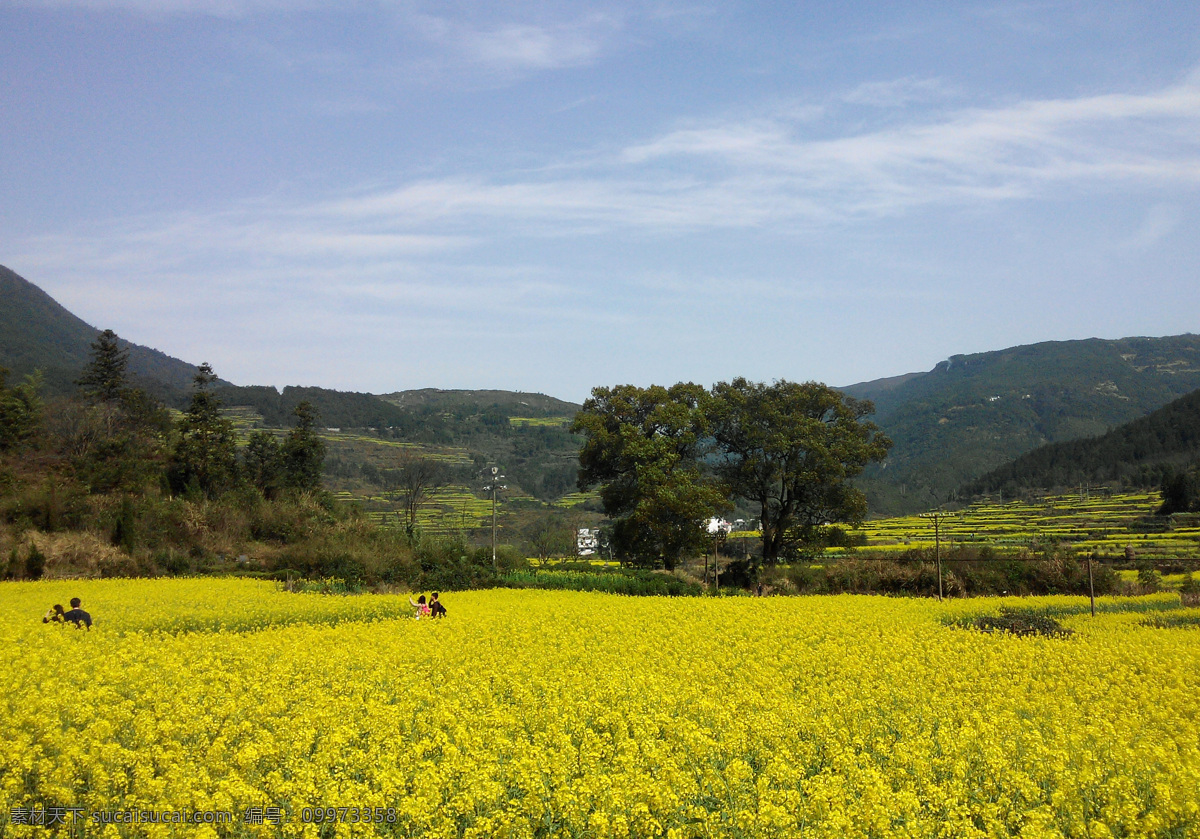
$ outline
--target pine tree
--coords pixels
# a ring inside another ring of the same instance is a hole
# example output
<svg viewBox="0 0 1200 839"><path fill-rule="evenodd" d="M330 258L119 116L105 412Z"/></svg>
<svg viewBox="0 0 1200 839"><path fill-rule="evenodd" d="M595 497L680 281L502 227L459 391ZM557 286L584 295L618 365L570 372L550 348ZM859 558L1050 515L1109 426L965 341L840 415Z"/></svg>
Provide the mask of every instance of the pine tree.
<svg viewBox="0 0 1200 839"><path fill-rule="evenodd" d="M294 414L297 418L297 424L288 434L281 447L281 454L286 485L291 488L314 491L320 489L322 468L325 454L325 442L315 433L315 426L318 415L316 409L307 401L301 401L294 410Z"/></svg>
<svg viewBox="0 0 1200 839"><path fill-rule="evenodd" d="M91 345L91 359L76 384L81 388L90 401L97 403L104 402L115 402L123 399L127 391L127 370L129 358L129 350L120 346L117 336L113 330L105 329Z"/></svg>
<svg viewBox="0 0 1200 839"><path fill-rule="evenodd" d="M7 382L8 370L0 366L0 451L13 448L35 434L41 421L43 409L43 404L40 394L42 380L40 372L27 376L24 382L14 387L8 387Z"/></svg>
<svg viewBox="0 0 1200 839"><path fill-rule="evenodd" d="M210 389L217 379L210 365L204 362L199 368L194 380L195 388L190 406L178 422L179 437L169 471L169 479L174 492L195 491L210 497L215 497L234 486L237 480L236 440L232 422L220 415L220 402Z"/></svg>

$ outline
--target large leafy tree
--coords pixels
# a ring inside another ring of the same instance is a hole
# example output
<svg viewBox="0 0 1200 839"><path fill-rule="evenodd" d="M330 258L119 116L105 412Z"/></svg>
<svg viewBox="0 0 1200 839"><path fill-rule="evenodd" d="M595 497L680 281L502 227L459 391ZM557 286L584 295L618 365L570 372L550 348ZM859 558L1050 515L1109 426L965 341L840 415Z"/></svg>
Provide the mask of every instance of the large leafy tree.
<svg viewBox="0 0 1200 839"><path fill-rule="evenodd" d="M726 504L724 494L701 465L708 433L706 410L708 394L700 385L680 383L669 388L626 385L596 388L575 418L571 431L586 436L580 455L579 487L582 491L598 485L605 512L614 519L612 545L617 556L645 565L661 564L672 570L683 555L701 549L705 535L704 522Z"/></svg>
<svg viewBox="0 0 1200 839"><path fill-rule="evenodd" d="M170 465L169 476L172 489L177 492L199 492L209 497L214 497L233 487L237 480L236 439L232 422L220 414L220 402L212 392L212 387L217 380L210 365L204 362L199 368L194 380L194 389L190 405L178 422L178 438Z"/></svg>
<svg viewBox="0 0 1200 839"><path fill-rule="evenodd" d="M892 443L864 418L874 412L872 403L852 399L823 384L780 381L771 384L755 383L740 378L714 385L709 412L711 431L719 452L717 471L736 495L760 507L764 560L771 561L805 543L817 541L826 525L861 522L866 510L865 496L850 481L869 463L883 460Z"/></svg>

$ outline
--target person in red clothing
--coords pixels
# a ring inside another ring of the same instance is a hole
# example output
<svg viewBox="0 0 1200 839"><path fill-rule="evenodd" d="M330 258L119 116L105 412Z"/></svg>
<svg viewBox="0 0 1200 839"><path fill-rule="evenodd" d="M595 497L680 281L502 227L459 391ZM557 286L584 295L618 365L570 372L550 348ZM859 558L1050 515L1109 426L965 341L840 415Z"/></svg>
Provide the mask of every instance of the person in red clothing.
<svg viewBox="0 0 1200 839"><path fill-rule="evenodd" d="M410 605L417 609L414 618L419 620L422 617L426 617L430 615L430 608L426 601L426 597L422 593L414 603L410 595L409 599Z"/></svg>

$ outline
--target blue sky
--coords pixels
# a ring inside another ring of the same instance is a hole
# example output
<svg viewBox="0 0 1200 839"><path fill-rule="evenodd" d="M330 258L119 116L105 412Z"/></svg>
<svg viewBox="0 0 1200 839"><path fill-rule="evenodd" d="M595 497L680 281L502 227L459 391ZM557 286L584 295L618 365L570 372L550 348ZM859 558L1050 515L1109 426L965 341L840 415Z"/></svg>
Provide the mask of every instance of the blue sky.
<svg viewBox="0 0 1200 839"><path fill-rule="evenodd" d="M419 387L520 389L580 400L596 385L786 378L842 384L929 368L946 356L1047 340L1200 332L1200 12L1194 3L845 4L812 3L431 3L371 0L0 0L0 259L92 324L215 370L237 384L298 384L383 392Z"/></svg>

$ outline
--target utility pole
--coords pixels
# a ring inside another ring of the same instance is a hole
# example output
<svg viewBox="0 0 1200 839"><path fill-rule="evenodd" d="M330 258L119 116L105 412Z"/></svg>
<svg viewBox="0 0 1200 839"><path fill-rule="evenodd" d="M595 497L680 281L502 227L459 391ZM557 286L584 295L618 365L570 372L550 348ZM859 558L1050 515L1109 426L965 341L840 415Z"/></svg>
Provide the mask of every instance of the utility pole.
<svg viewBox="0 0 1200 839"><path fill-rule="evenodd" d="M497 490L506 489L505 485L499 483L506 477L499 473L499 468L494 466L490 468L491 475L489 485L485 487L485 491L490 491L492 496L492 528L491 539L493 571L498 572L496 549L497 525Z"/></svg>
<svg viewBox="0 0 1200 839"><path fill-rule="evenodd" d="M1087 559L1087 565L1089 585L1089 590L1091 617L1095 618L1095 603L1094 586L1092 562L1092 553L1089 553Z"/></svg>
<svg viewBox="0 0 1200 839"><path fill-rule="evenodd" d="M938 600L942 602L943 596L943 587L942 570L940 554L940 522L942 519L952 517L954 513L942 511L936 511L918 515L922 518L932 520L935 532L935 553L937 569L938 585Z"/></svg>

